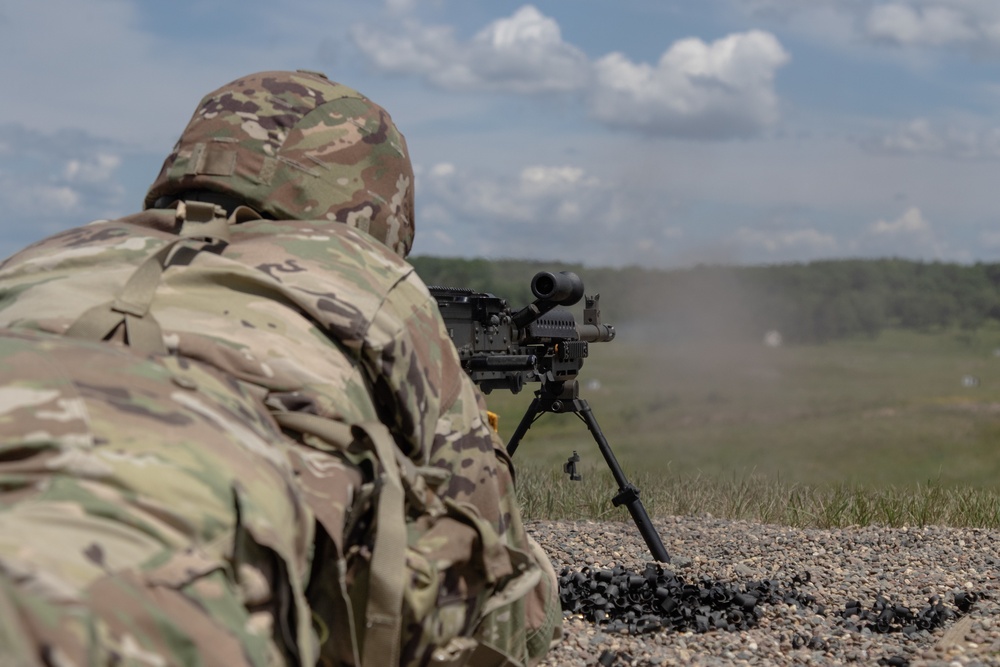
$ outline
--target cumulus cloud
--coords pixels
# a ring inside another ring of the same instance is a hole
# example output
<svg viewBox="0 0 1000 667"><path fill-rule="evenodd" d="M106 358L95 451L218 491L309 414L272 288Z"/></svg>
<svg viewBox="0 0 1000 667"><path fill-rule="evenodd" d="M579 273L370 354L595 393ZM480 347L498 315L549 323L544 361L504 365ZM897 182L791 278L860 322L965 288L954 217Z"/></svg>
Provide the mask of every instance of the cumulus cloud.
<svg viewBox="0 0 1000 667"><path fill-rule="evenodd" d="M968 43L985 37L996 28L998 15L996 9L982 3L956 1L947 2L907 3L897 2L878 5L872 8L865 21L865 29L869 37L906 46L922 45L939 46L952 43Z"/></svg>
<svg viewBox="0 0 1000 667"><path fill-rule="evenodd" d="M464 217L475 219L488 219L510 223L533 223L538 221L574 223L574 213L579 211L579 202L598 198L594 194L602 188L599 180L586 174L582 169L570 166L530 166L525 168L513 179L478 177L458 173L451 163L441 163L426 170L427 176L417 184L428 196L448 204L448 209Z"/></svg>
<svg viewBox="0 0 1000 667"><path fill-rule="evenodd" d="M570 167L530 166L522 170L520 179L523 193L531 195L549 196L555 194L569 194L584 181L585 173L583 169L578 167ZM596 183L596 179L590 179L590 183Z"/></svg>
<svg viewBox="0 0 1000 667"><path fill-rule="evenodd" d="M676 262L688 263L688 258L682 256L684 244L689 242L682 220L673 215L669 195L661 188L647 188L628 174L597 175L575 164L530 165L513 172L478 171L454 168L448 163L421 168L418 175L417 236L413 254L456 255L492 258L510 257L581 262L603 266L642 265L661 266Z"/></svg>
<svg viewBox="0 0 1000 667"><path fill-rule="evenodd" d="M593 116L610 125L637 128L650 133L707 137L744 136L754 134L777 120L779 107L773 84L776 70L789 61L789 56L774 36L761 30L731 35L708 44L694 37L678 41L666 51L655 66L632 62L620 53L611 53L595 62L596 82L591 102Z"/></svg>
<svg viewBox="0 0 1000 667"><path fill-rule="evenodd" d="M0 125L0 143L9 148L0 154L0 199L4 204L9 220L16 220L18 224L5 230L4 243L0 248L7 255L18 246L74 225L82 224L93 219L124 214L126 189L122 182L123 150L121 146L110 141L98 139L78 131L61 131L50 134L31 130L17 125Z"/></svg>
<svg viewBox="0 0 1000 667"><path fill-rule="evenodd" d="M938 235L919 207L911 206L898 217L890 220L880 219L871 224L853 245L853 249L859 254L867 256L899 256L934 260L957 261L968 261L968 253L954 249Z"/></svg>
<svg viewBox="0 0 1000 667"><path fill-rule="evenodd" d="M115 171L120 165L122 160L119 156L106 153L100 153L96 155L71 159L67 162L63 173L66 180L76 183L98 184L111 182Z"/></svg>
<svg viewBox="0 0 1000 667"><path fill-rule="evenodd" d="M455 166L451 163L437 163L430 169L429 174L433 177L447 177L453 175L455 172Z"/></svg>
<svg viewBox="0 0 1000 667"><path fill-rule="evenodd" d="M607 265L621 264L662 253L666 241L679 235L679 230L662 226L639 205L622 208L621 185L607 182L574 165L531 165L509 175L456 170L450 165L436 165L421 170L417 186L421 193L417 214L419 231L414 254L455 254L485 257L520 257L551 260L578 261L585 258Z"/></svg>
<svg viewBox="0 0 1000 667"><path fill-rule="evenodd" d="M606 125L649 133L704 138L726 138L752 135L776 122L780 110L773 84L776 72L790 57L773 35L760 31L733 34L709 43L696 38L683 39L670 46L655 65L632 61L623 54L615 52L591 62L581 50L563 40L558 22L526 4L509 17L494 21L468 41L459 41L450 26L427 26L408 19L394 33L386 28L355 27L353 34L356 44L371 63L384 71L418 76L439 87L450 90L481 90L520 93L562 93L583 96L593 118Z"/></svg>
<svg viewBox="0 0 1000 667"><path fill-rule="evenodd" d="M582 51L563 41L559 24L529 4L517 10L512 16L492 22L468 41L460 43L449 26L426 26L411 20L404 22L400 33L392 33L383 28L357 26L351 31L356 45L370 61L382 70L421 76L437 86L452 90L480 90L526 93L566 92L580 89L586 84L589 73L589 63Z"/></svg>
<svg viewBox="0 0 1000 667"><path fill-rule="evenodd" d="M924 218L919 208L912 207L899 217L891 221L879 220L871 225L870 232L875 235L888 236L906 236L928 238L932 234L929 222Z"/></svg>
<svg viewBox="0 0 1000 667"><path fill-rule="evenodd" d="M847 48L855 48L858 42L865 41L901 47L925 47L936 48L959 45L977 49L984 47L995 49L1000 43L1000 4L993 0L836 0L729 0L730 4L756 17L780 21L798 31L818 39L838 42Z"/></svg>

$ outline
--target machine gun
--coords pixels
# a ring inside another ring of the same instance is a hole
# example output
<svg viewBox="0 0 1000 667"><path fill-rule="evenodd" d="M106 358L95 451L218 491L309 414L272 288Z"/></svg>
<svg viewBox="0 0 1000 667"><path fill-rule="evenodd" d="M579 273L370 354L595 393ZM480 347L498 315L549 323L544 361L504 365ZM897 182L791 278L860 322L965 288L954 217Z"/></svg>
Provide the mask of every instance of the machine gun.
<svg viewBox="0 0 1000 667"><path fill-rule="evenodd" d="M492 294L461 288L430 287L452 340L456 345L463 368L485 394L497 389L519 393L527 382L537 382L541 385L506 447L512 457L527 431L543 413L574 413L586 424L620 488L612 503L616 506L625 505L655 560L669 563L669 556L639 497L640 492L625 476L587 401L579 396L579 373L589 353L589 342L609 342L615 338L615 328L600 321L599 295L586 297L582 323L577 323L572 312L556 306L572 306L585 296L583 282L575 273L542 271L533 276L530 287L537 300L514 312L506 301ZM575 468L579 458L575 451L563 467L573 480L581 479Z"/></svg>

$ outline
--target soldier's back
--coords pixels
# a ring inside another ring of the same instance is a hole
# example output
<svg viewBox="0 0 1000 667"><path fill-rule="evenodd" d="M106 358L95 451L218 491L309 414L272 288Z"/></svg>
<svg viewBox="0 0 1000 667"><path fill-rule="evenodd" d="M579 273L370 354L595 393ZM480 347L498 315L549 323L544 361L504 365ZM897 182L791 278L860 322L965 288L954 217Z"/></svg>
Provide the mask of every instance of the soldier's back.
<svg viewBox="0 0 1000 667"><path fill-rule="evenodd" d="M439 352L448 345L434 303L411 267L377 241L350 227L300 221L253 220L230 226L231 242L222 249L176 251L164 270L149 305L149 313L161 326L168 351L179 356L202 361L265 392L272 405L350 423L390 418L398 423L397 437L411 443L411 456L423 463L433 438L442 403L454 398L440 395L444 376L462 373L453 359ZM8 259L0 269L0 327L24 328L62 334L85 312L116 297L125 283L149 257L177 238L171 229L173 212L156 210L116 220L95 223L59 234ZM386 385L380 414L370 394L378 381Z"/></svg>
<svg viewBox="0 0 1000 667"><path fill-rule="evenodd" d="M251 397L206 366L172 360L154 362L104 344L94 344L28 331L1 330L0 335L0 664L33 665L45 655L50 664L130 664L191 664L196 654L203 664L285 664L294 658L287 652L307 637L308 627L288 628L282 607L289 605L304 614L301 588L313 523L297 495L280 430Z"/></svg>

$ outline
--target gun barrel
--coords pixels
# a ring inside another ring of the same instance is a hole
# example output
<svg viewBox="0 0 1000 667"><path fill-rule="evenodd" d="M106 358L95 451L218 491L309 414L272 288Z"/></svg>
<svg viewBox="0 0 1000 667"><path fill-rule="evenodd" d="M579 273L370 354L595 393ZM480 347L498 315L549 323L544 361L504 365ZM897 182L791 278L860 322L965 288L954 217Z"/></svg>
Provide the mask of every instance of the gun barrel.
<svg viewBox="0 0 1000 667"><path fill-rule="evenodd" d="M613 325L597 324L578 324L576 328L579 336L579 340L590 342L608 342L614 340L616 333Z"/></svg>

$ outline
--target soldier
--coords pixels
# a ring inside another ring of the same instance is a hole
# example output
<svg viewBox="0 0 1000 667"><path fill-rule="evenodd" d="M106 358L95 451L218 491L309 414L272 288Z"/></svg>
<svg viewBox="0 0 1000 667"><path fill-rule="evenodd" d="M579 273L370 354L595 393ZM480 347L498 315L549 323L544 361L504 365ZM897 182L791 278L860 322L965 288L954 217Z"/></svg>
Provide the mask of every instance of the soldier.
<svg viewBox="0 0 1000 667"><path fill-rule="evenodd" d="M44 239L0 265L0 590L0 664L128 664L171 665L361 664L526 665L537 663L561 631L556 579L547 558L525 532L514 500L512 463L486 419L483 399L462 371L431 296L405 259L413 240L413 174L405 143L386 111L357 92L313 72L262 72L238 79L204 97L145 198L145 211L113 221L100 221Z"/></svg>

